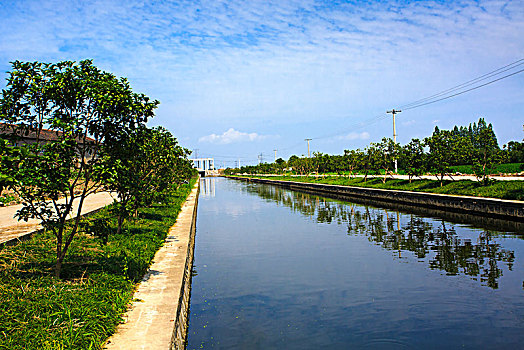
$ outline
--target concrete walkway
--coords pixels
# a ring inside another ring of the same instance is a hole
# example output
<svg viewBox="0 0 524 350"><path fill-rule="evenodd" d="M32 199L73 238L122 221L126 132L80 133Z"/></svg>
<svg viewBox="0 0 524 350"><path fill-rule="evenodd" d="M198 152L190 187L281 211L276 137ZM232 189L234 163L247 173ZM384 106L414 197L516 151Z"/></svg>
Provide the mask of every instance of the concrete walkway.
<svg viewBox="0 0 524 350"><path fill-rule="evenodd" d="M124 315L125 323L119 325L116 332L107 342L105 346L106 349L182 349L185 340L187 328L187 316L189 300L189 292L194 244L194 235L199 181L185 202L174 226L170 228L168 235L164 244L156 254L153 262L134 295L132 304L128 312Z"/></svg>
<svg viewBox="0 0 524 350"><path fill-rule="evenodd" d="M31 219L27 221L18 221L14 216L18 210L22 208L22 204L5 207L0 207L0 244L2 244L32 233L41 229L40 220L36 219ZM84 202L82 209L82 215L89 213L112 203L114 199L109 192L98 192L87 197ZM76 214L78 201L77 199L74 200L72 213ZM72 219L75 216L71 216Z"/></svg>

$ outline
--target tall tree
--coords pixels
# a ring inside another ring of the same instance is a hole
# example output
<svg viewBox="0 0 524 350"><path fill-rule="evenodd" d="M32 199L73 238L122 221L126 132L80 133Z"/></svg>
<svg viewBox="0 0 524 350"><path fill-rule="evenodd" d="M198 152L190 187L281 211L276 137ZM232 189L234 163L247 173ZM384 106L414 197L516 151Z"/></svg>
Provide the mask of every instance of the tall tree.
<svg viewBox="0 0 524 350"><path fill-rule="evenodd" d="M81 212L85 198L100 187L99 177L106 171L102 163L105 145L120 142L133 129L151 117L158 103L141 94L133 93L127 81L116 77L95 67L90 59L78 62L67 61L54 64L35 62L14 62L0 100L0 118L6 133L11 136L11 144L16 146L17 152L8 163L2 161L2 173L14 179L12 187L25 204L17 214L19 219L38 218L45 229L52 231L56 238L56 254L55 275L59 277L67 251L77 232ZM77 216L70 228L66 232L66 220L71 213ZM30 142L23 142L29 136L34 139ZM78 203L74 214L73 201Z"/></svg>

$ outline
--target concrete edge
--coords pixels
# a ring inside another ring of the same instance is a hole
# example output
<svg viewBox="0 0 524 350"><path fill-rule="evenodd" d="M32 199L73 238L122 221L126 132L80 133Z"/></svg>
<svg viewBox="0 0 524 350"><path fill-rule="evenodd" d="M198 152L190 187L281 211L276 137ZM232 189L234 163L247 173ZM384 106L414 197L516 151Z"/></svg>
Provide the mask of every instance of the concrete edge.
<svg viewBox="0 0 524 350"><path fill-rule="evenodd" d="M119 324L114 334L107 339L102 348L107 349L186 349L192 271L196 230L196 221L198 198L200 187L200 181L198 180L183 204L174 224L169 230L164 243L155 254L152 264L140 282L136 287L128 309L123 316L124 322Z"/></svg>
<svg viewBox="0 0 524 350"><path fill-rule="evenodd" d="M288 181L253 178L227 176L232 179L277 185L293 189L310 191L321 194L333 194L341 197L371 199L375 201L380 201L392 203L397 203L409 206L420 207L445 211L465 213L474 215L487 216L494 218L524 222L524 202L520 201L496 199L492 198L448 195L419 192L379 189L359 187Z"/></svg>
<svg viewBox="0 0 524 350"><path fill-rule="evenodd" d="M178 304L176 313L175 326L173 330L172 338L170 348L176 350L181 349L185 349L187 344L187 335L189 316L192 274L194 255L196 229L196 225L198 204L198 200L200 189L200 176L196 184L196 193L191 222L189 242L187 249L182 283L178 300Z"/></svg>

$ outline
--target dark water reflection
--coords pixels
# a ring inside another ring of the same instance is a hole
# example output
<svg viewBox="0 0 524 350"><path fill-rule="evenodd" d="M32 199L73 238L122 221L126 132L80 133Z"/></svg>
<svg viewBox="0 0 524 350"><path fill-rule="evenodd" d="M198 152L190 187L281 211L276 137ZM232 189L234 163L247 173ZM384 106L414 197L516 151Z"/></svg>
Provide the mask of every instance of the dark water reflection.
<svg viewBox="0 0 524 350"><path fill-rule="evenodd" d="M367 235L369 240L380 245L385 249L397 251L400 259L403 251L413 252L420 262L426 261L430 268L443 270L449 275L465 274L470 276L491 288L498 288L498 279L503 273L501 266L506 266L508 271L512 271L515 259L515 251L503 248L493 237L504 233L484 229L476 230L477 234L461 237L457 232L455 224L436 219L432 220L397 210L379 208L344 202L337 202L314 195L289 191L278 187L266 185L248 186L249 193L255 193L261 197L283 205L308 216L315 217L318 223L347 225L347 235ZM490 226L497 221L506 226L513 225L512 228L519 228L523 223L490 219ZM476 222L477 227L482 227L483 220L470 214L469 219ZM440 213L436 211L426 210L427 215ZM514 238L521 240L524 236L517 233Z"/></svg>
<svg viewBox="0 0 524 350"><path fill-rule="evenodd" d="M454 217L400 207L378 208L375 203L349 203L266 185L252 184L223 179L206 179L199 205L188 349L249 349L454 348L519 348L523 345L524 315L524 242L520 224L466 217Z"/></svg>

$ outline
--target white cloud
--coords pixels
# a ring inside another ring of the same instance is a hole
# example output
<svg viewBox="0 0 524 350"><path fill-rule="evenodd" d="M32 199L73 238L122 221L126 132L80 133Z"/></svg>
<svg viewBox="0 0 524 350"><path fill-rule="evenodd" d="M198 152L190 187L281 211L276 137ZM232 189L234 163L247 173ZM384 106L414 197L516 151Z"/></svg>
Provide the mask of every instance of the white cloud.
<svg viewBox="0 0 524 350"><path fill-rule="evenodd" d="M249 142L263 140L267 138L267 135L260 135L256 133L247 133L238 131L233 128L230 128L221 135L213 134L205 136L199 138L198 142L203 142L219 144L228 144L242 142Z"/></svg>
<svg viewBox="0 0 524 350"><path fill-rule="evenodd" d="M448 88L518 59L524 49L524 7L522 1L481 0L477 1L350 2L303 0L205 0L201 1L101 0L74 2L55 0L0 1L0 71L10 70L8 62L16 59L49 62L70 59L92 58L98 67L129 78L133 89L161 101L154 122L200 143L201 151L218 143L230 144L231 153L270 153L275 148L285 148L282 143L298 144L306 137L318 137L317 132L330 135L343 134L343 130L324 122L336 119L348 124L357 123L373 115ZM467 125L478 110L487 116L498 119L496 127L507 135L498 140L520 139L519 130L511 127L513 120L522 108L522 74L444 103L404 112L402 118L418 120L416 124L399 123L399 135L428 134L432 119L439 119L446 125L452 117L459 115L468 121L458 120L452 123ZM391 124L374 122L368 134L352 133L341 138L331 138L333 152L338 152L347 139L359 145L391 134ZM269 137L263 150L262 143L252 142L238 151L235 142L260 140L265 136L233 130L201 137L199 131L203 123L216 130L226 130L231 124L243 130L263 130L270 125L284 137L277 142ZM5 78L0 76L0 89L5 86Z"/></svg>
<svg viewBox="0 0 524 350"><path fill-rule="evenodd" d="M341 140L366 140L370 138L370 134L369 133L364 131L360 133L352 132L346 135L337 137Z"/></svg>

